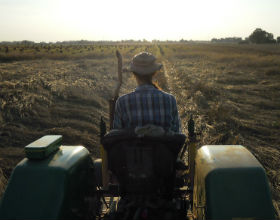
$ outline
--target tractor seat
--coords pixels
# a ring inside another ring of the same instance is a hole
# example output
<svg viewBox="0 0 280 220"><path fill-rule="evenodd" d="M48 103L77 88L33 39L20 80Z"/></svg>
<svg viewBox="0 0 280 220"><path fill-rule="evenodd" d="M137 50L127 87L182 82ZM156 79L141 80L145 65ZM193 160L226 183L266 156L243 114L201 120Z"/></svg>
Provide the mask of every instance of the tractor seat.
<svg viewBox="0 0 280 220"><path fill-rule="evenodd" d="M113 129L104 136L101 141L102 145L104 146L105 150L109 150L112 147L119 142L126 141L131 141L140 140L148 143L150 142L163 143L170 148L170 149L173 153L178 155L181 149L184 144L186 139L186 135L179 133L165 133L164 135L154 136L140 136L135 133L134 130L130 129Z"/></svg>
<svg viewBox="0 0 280 220"><path fill-rule="evenodd" d="M184 134L167 134L156 136L139 136L132 130L112 130L104 136L101 141L108 156L108 167L118 179L120 186L120 190L122 194L149 194L157 192L163 194L170 193L174 187L175 175L175 170L176 160L181 149L185 141L186 137Z"/></svg>

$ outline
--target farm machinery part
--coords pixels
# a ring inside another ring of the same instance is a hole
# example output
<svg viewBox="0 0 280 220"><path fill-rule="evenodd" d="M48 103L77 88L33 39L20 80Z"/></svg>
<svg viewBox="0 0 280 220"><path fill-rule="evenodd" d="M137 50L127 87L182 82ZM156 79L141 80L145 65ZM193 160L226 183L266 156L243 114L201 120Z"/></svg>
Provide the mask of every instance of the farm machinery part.
<svg viewBox="0 0 280 220"><path fill-rule="evenodd" d="M108 168L111 173L107 187L103 187L102 176L102 159L92 160L87 149L81 146L61 146L61 136L45 136L25 147L26 157L14 169L0 203L0 219L65 219L69 218L82 219L182 219L271 219L275 218L268 181L264 169L254 156L245 147L238 145L209 145L199 148L195 154L193 185L190 180L190 166L186 172L184 181L178 181L176 165L176 158L185 139L184 135L157 137L138 137L126 131L111 131L101 140L108 155Z"/></svg>

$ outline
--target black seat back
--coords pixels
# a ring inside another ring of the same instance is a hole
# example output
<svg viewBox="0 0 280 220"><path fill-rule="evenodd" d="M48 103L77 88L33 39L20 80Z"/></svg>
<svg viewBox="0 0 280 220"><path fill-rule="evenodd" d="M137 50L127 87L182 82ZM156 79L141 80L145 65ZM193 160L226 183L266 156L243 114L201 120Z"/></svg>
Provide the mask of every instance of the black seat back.
<svg viewBox="0 0 280 220"><path fill-rule="evenodd" d="M138 194L149 194L157 192L165 194L170 192L173 188L175 176L175 163L179 152L185 140L185 136L179 134L174 136L154 137L138 137L132 132L121 130L123 131L111 131L101 140L108 155L108 167L116 176L120 184L120 189L123 194L131 193Z"/></svg>

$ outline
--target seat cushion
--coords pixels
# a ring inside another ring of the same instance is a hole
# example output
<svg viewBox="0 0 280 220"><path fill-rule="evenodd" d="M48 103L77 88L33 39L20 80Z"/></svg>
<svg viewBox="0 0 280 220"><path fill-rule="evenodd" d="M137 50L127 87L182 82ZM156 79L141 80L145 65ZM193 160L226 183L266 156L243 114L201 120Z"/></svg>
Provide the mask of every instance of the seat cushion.
<svg viewBox="0 0 280 220"><path fill-rule="evenodd" d="M122 141L132 141L139 140L144 143L154 143L163 144L170 148L171 152L172 152L177 155L180 151L185 142L186 136L183 134L175 133L171 134L167 133L165 135L156 137L158 136L137 136L134 131L135 130L127 129L114 129L107 133L101 140L101 142L106 150L108 150L116 144Z"/></svg>

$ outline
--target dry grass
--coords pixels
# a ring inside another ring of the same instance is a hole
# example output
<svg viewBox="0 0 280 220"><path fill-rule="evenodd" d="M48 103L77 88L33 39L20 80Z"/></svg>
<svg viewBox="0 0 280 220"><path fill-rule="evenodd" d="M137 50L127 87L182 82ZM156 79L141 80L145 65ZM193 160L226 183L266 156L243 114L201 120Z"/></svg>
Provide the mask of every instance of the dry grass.
<svg viewBox="0 0 280 220"><path fill-rule="evenodd" d="M7 46L2 46L2 48L0 44L0 61L5 62L19 61L26 60L44 59L61 60L72 60L81 58L96 59L102 59L114 56L112 52L118 47L114 45L104 45L106 46L98 45L66 45L68 46L62 45L46 45L42 46L38 45L16 45L8 46L8 52L7 51Z"/></svg>
<svg viewBox="0 0 280 220"><path fill-rule="evenodd" d="M7 180L4 175L4 173L0 167L0 199L5 189L6 183L7 185Z"/></svg>
<svg viewBox="0 0 280 220"><path fill-rule="evenodd" d="M9 62L0 63L0 164L5 177L9 177L12 168L23 156L22 147L39 137L46 134L64 134L64 144L81 144L87 147L94 156L99 156L99 120L102 115L108 123L108 111L107 100L110 96L116 77L116 68L115 49L118 48L124 56L124 62L126 66L133 55L140 51L147 50L155 54L165 65L166 76L163 71L159 73L156 80L163 89L171 92L176 96L183 126L186 133L186 124L190 114L194 115L200 146L206 144L241 144L247 147L259 160L265 168L271 183L274 201L280 206L279 156L280 114L280 46L244 45L231 45L195 44L162 45L96 46L81 47L77 46L62 48L62 54L59 48L43 48L35 53L33 48L25 48L23 52L9 48L9 55L0 49L0 60ZM134 88L135 83L131 75L125 73L121 94L125 93Z"/></svg>

